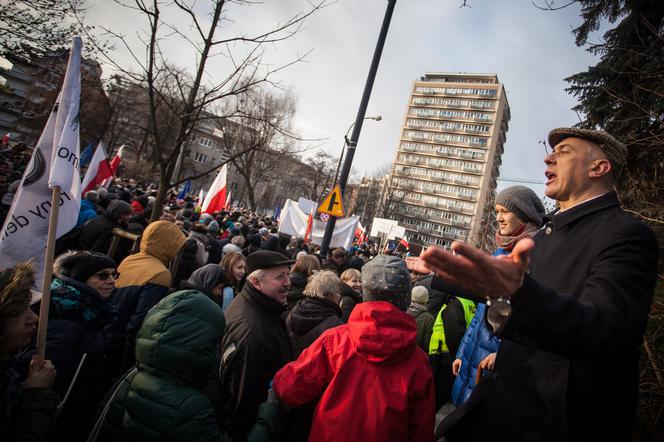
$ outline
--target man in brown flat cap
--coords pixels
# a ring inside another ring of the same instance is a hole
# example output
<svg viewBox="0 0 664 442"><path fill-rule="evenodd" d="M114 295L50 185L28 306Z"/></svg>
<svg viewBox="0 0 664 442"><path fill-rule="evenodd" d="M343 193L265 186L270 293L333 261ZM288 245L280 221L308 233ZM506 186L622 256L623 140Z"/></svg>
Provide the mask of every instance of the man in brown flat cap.
<svg viewBox="0 0 664 442"><path fill-rule="evenodd" d="M550 216L543 229L531 240L520 241L510 256L494 257L463 243L452 244L454 254L439 248L430 248L410 267L424 272L429 269L448 282L470 291L480 297L510 297L511 312L503 328L497 331L502 340L493 372L479 383L468 401L445 418L437 430L437 437L444 434L449 441L502 440L516 441L573 440L629 440L638 397L638 364L640 348L654 289L658 251L655 237L647 227L622 211L614 188L626 161L626 148L606 132L572 128L561 128L551 131L548 139L554 150L545 157L546 195L558 201L559 210Z"/></svg>

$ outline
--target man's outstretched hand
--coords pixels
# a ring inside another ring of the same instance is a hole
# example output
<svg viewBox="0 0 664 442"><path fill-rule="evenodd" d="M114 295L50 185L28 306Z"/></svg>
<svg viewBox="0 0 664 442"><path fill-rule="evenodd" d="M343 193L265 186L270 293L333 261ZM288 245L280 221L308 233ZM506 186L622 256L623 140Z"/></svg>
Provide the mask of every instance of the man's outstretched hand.
<svg viewBox="0 0 664 442"><path fill-rule="evenodd" d="M484 251L464 243L454 242L451 247L454 253L438 247L432 247L423 252L419 258L407 258L408 269L422 273L434 272L438 276L450 283L481 296L494 298L511 296L522 286L525 273L529 263L529 256L534 244L533 239L527 238L518 242L510 255L492 256Z"/></svg>

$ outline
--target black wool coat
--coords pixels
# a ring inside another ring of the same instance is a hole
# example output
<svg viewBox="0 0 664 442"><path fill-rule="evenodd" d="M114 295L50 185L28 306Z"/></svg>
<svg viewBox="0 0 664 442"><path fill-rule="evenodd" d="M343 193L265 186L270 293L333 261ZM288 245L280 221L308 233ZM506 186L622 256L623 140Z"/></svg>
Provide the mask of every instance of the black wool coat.
<svg viewBox="0 0 664 442"><path fill-rule="evenodd" d="M262 293L247 282L242 290L234 299L224 314L227 326L221 345L220 388L219 395L225 403L216 405L217 409L221 408L221 416L227 431L233 441L244 441L255 421L259 405L266 400L270 382L278 370L294 359L293 352L286 328L281 316L285 307Z"/></svg>
<svg viewBox="0 0 664 442"><path fill-rule="evenodd" d="M658 251L656 240L650 229L621 210L616 194L611 192L554 215L536 236L529 271L522 286L512 297L512 315L500 333L502 342L491 378L481 381L467 402L448 416L437 430L438 434L445 433L449 441L463 440L558 441L629 440L638 397L638 364L640 348L654 289Z"/></svg>

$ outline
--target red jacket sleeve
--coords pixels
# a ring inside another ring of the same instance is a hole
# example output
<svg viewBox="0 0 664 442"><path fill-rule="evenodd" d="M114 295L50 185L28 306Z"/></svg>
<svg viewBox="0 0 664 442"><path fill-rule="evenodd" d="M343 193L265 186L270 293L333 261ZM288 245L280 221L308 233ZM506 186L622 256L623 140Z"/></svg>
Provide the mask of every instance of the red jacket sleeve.
<svg viewBox="0 0 664 442"><path fill-rule="evenodd" d="M325 332L321 337L303 351L296 361L289 363L277 372L273 381L273 388L282 402L289 407L295 407L309 402L320 396L333 377L333 370L328 355L326 345L329 333Z"/></svg>
<svg viewBox="0 0 664 442"><path fill-rule="evenodd" d="M434 438L435 414L435 389L433 379L433 375L427 358L422 352L420 363L421 368L416 378L417 385L412 386L409 401L409 440L413 442L433 442Z"/></svg>

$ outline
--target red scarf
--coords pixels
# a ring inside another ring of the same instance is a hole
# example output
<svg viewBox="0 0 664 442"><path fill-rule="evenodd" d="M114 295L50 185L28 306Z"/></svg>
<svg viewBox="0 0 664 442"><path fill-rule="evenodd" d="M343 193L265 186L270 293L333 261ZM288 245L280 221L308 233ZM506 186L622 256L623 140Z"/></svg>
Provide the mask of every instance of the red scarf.
<svg viewBox="0 0 664 442"><path fill-rule="evenodd" d="M520 228L516 231L510 235L501 235L499 229L496 233L496 245L501 248L507 252L511 252L515 244L520 240L527 237L533 237L539 229L532 223L522 224Z"/></svg>

